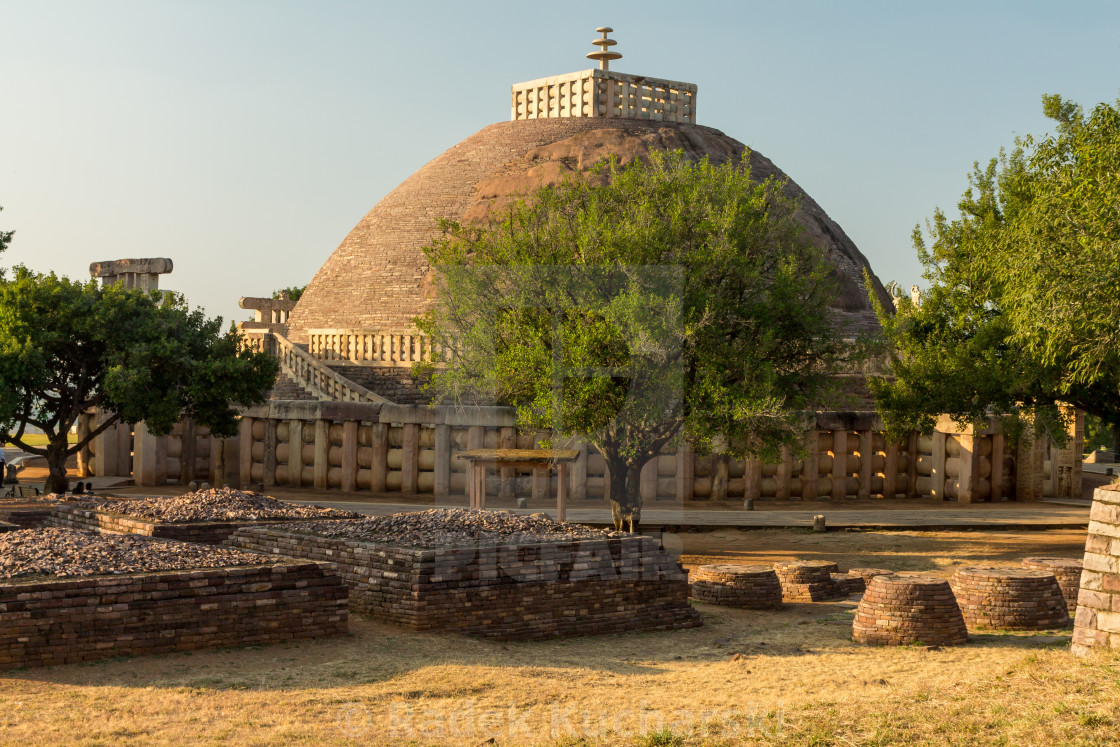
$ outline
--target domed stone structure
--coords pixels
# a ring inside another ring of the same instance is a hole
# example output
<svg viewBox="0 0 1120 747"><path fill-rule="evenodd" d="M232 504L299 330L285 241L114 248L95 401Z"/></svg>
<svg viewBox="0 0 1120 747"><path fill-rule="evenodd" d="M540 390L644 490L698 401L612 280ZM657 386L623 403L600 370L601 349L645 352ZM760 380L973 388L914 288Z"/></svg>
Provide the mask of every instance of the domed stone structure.
<svg viewBox="0 0 1120 747"><path fill-rule="evenodd" d="M443 218L464 222L477 221L540 186L553 184L613 154L625 163L659 149L680 149L695 160L706 156L717 164L742 157L744 144L716 129L695 124L695 85L640 77L599 69L513 86L513 120L488 126L436 157L382 199L354 228L315 275L290 316L288 336L297 343L308 343L309 332L320 330L404 331L411 328L414 317L424 311L431 297L430 270L421 249L438 235L437 220ZM834 307L838 326L856 333L879 326L867 298L863 272L871 267L852 241L815 201L789 179L787 189L802 200L798 216L808 239L825 251L840 283ZM766 157L752 150L749 161L755 178L788 177ZM889 306L891 300L872 272L875 293ZM600 51L587 55L607 64Z"/></svg>

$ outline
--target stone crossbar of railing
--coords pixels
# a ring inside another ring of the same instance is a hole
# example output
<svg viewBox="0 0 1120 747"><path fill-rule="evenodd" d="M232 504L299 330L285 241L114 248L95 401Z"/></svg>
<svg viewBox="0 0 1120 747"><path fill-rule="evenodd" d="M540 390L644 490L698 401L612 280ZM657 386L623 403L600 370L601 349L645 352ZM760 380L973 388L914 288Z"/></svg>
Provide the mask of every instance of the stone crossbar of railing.
<svg viewBox="0 0 1120 747"><path fill-rule="evenodd" d="M413 331L400 330L319 329L308 331L308 352L313 358L330 363L378 367L409 367L418 362L432 360L434 350L431 342L428 338Z"/></svg>

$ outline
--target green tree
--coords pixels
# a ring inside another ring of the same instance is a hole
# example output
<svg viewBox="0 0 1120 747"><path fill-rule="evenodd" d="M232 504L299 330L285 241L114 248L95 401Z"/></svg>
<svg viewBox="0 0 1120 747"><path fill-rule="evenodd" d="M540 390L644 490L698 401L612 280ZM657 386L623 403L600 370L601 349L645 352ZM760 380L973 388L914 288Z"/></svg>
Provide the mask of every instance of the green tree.
<svg viewBox="0 0 1120 747"><path fill-rule="evenodd" d="M1075 104L1050 94L1043 97L1044 113L1056 122L1052 135L1018 138L1010 153L1002 152L985 167L974 165L969 188L958 204L960 216L952 221L939 209L927 225L929 243L916 227L913 240L930 286L921 296L920 306L901 298L894 316L879 308L890 355L889 375L870 381L888 428L896 432L929 428L935 415L948 412L960 422L981 422L989 412L1010 413L1018 428L1030 425L1062 440L1068 416L1059 405L1071 404L1098 416L1111 427L1120 423L1120 175L1120 108L1102 103L1088 116Z"/></svg>
<svg viewBox="0 0 1120 747"><path fill-rule="evenodd" d="M14 234L14 231L0 231L0 254L8 248ZM3 276L2 270L0 270L0 278L4 277ZM0 211L2 211L4 207L0 206Z"/></svg>
<svg viewBox="0 0 1120 747"><path fill-rule="evenodd" d="M418 373L430 376L436 395L458 402L485 401L515 406L520 428L551 431L554 445L578 436L597 448L609 468L609 498L616 528L640 523L639 471L667 445L682 436L702 452L774 453L781 444L798 444L805 428L801 414L827 388L832 365L843 347L829 323L828 305L835 289L821 252L801 237L793 202L778 181L752 182L747 159L719 166L676 153L652 153L650 164L606 162L584 177L541 189L482 227L444 223L445 235L425 250L435 273L435 306L416 323L445 353Z"/></svg>
<svg viewBox="0 0 1120 747"><path fill-rule="evenodd" d="M296 286L274 290L271 295L271 298L275 300L280 300L286 296L287 300L298 301L302 295L307 286Z"/></svg>
<svg viewBox="0 0 1120 747"><path fill-rule="evenodd" d="M221 319L208 320L199 310L189 310L181 296L98 286L94 280L85 284L16 266L13 278L0 282L0 437L28 452L46 457L49 464L48 490L58 492L67 489L66 460L107 427L119 421L134 423L144 420L153 433L165 434L184 414L211 428L216 435L234 435L237 424L237 407L260 403L277 375L277 364L269 355L244 349L236 332L221 333ZM109 414L108 419L79 443L67 444L67 434L82 412L95 407ZM47 447L33 447L22 439L29 425L42 430L48 437Z"/></svg>

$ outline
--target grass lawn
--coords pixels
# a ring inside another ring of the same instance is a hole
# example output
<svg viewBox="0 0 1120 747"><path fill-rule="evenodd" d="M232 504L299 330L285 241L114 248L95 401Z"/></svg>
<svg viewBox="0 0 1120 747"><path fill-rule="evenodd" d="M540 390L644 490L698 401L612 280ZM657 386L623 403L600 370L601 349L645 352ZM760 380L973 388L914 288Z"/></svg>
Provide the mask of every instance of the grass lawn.
<svg viewBox="0 0 1120 747"><path fill-rule="evenodd" d="M535 643L499 643L434 633L413 633L353 616L348 637L254 649L213 651L12 672L0 676L0 742L27 744L194 744L637 745L641 746L979 744L1006 745L1114 745L1120 717L1120 655L1105 653L1081 660L1068 653L1069 631L976 634L968 645L938 649L861 647L850 642L852 603L789 604L781 611L744 611L699 604L705 627L681 632L631 634ZM808 532L769 530L682 534L685 564L712 561L754 562L796 557L834 559L843 567L861 565L949 574L956 565L1017 563L1023 555L1081 555L1084 531L1008 532L838 532L821 535Z"/></svg>
<svg viewBox="0 0 1120 747"><path fill-rule="evenodd" d="M24 434L22 440L28 445L34 447L45 447L48 443L46 434ZM70 433L68 436L68 443L73 444L77 442L77 438L76 434ZM15 444L9 444L5 446L15 447Z"/></svg>

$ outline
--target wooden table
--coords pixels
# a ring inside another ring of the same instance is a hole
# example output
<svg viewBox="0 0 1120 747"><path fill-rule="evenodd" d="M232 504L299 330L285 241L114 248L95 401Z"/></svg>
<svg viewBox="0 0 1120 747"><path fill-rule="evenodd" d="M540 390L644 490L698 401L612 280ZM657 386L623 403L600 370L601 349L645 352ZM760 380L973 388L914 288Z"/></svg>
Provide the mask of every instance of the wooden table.
<svg viewBox="0 0 1120 747"><path fill-rule="evenodd" d="M456 453L458 457L468 462L468 491L470 508L484 509L486 493L486 470L491 467L498 468L510 467L535 469L556 467L558 476L557 501L557 520L562 522L566 520L566 504L568 489L568 464L575 461L579 456L579 452L575 450L499 449L474 449Z"/></svg>

